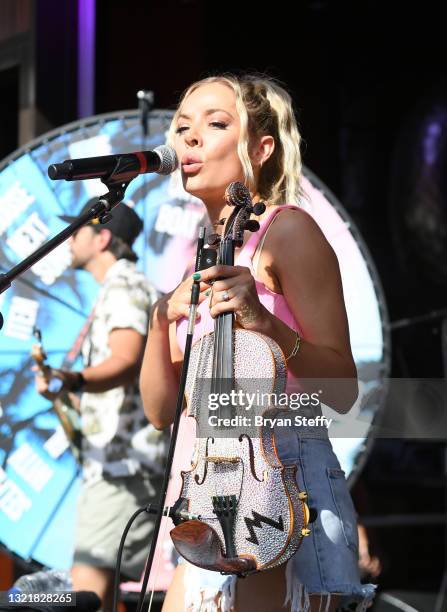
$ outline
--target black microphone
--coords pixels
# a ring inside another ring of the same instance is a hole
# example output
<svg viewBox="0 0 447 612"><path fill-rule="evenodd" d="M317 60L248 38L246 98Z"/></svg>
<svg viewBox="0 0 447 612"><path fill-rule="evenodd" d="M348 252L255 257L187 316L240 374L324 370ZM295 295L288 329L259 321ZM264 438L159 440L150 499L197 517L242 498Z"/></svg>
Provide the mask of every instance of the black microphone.
<svg viewBox="0 0 447 612"><path fill-rule="evenodd" d="M178 166L177 156L173 148L162 144L153 151L147 151L103 156L66 160L61 163L53 164L48 167L48 176L53 180L64 179L68 181L94 179L99 178L103 180L112 177L117 181L124 181L129 180L140 174L151 172L167 175L173 172Z"/></svg>

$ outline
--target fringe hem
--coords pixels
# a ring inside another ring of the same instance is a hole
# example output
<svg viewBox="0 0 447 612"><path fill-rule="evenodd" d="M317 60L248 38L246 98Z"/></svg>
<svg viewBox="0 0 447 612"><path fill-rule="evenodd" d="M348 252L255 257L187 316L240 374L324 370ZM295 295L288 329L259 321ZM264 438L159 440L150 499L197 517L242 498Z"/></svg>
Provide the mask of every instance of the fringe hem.
<svg viewBox="0 0 447 612"><path fill-rule="evenodd" d="M290 612L310 612L310 595L320 595L319 612L329 612L332 598L335 594L341 598L339 611L348 610L347 606L351 606L348 611L352 611L352 603L356 604L355 612L367 612L371 605L375 594L375 585L363 585L352 587L352 591L348 593L336 590L332 593L328 592L310 593L308 589L293 576L291 564L288 563L286 569L286 579L287 591L284 606L290 605ZM185 573L185 612L235 612L235 598L237 577L233 576L228 576L221 586L211 586L203 587Z"/></svg>
<svg viewBox="0 0 447 612"><path fill-rule="evenodd" d="M374 598L375 592L375 585L361 585L353 588L352 592L348 593L340 592L336 590L332 593L328 592L310 593L312 595L320 595L320 601L319 612L329 612L332 595L336 595L341 598L340 606L338 609L342 612L345 610L345 606L350 606L349 611L353 611L352 604L357 604L354 612L366 612L370 607ZM286 568L286 583L287 591L284 606L290 605L290 612L311 612L310 603L309 590L292 575L292 566L289 561Z"/></svg>
<svg viewBox="0 0 447 612"><path fill-rule="evenodd" d="M286 567L286 586L287 590L284 605L290 604L291 612L310 612L310 603L309 594L305 586L297 581L292 575L292 565L289 561ZM329 601L328 603L324 612L328 611Z"/></svg>
<svg viewBox="0 0 447 612"><path fill-rule="evenodd" d="M221 587L198 587L197 585L189 583L185 580L185 612L235 612L235 596L236 582L237 578L234 576L229 576L222 585Z"/></svg>

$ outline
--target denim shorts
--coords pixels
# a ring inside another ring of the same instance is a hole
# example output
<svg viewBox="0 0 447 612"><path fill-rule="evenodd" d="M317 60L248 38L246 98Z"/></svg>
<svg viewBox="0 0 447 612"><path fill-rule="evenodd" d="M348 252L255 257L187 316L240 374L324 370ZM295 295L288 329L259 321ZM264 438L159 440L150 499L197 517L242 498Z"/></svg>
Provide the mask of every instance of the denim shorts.
<svg viewBox="0 0 447 612"><path fill-rule="evenodd" d="M327 435L327 430L314 428L306 431L301 428L278 427L275 432L278 455L284 465L297 464L297 481L300 489L308 493L308 506L317 510L317 518L310 526L311 534L303 539L301 546L292 558L288 561L286 570L287 596L285 604L290 604L292 612L304 612L310 609L309 594L324 594L323 603L329 608L331 594L342 594L340 608L350 606L349 610L363 611L368 608L374 596L375 585L360 583L358 567L358 538L356 514L343 472ZM199 612L204 604L214 602L217 590L223 594L220 609L224 612L230 610L234 600L236 578L224 576L218 573L200 569L188 563L185 574L185 609L189 612Z"/></svg>

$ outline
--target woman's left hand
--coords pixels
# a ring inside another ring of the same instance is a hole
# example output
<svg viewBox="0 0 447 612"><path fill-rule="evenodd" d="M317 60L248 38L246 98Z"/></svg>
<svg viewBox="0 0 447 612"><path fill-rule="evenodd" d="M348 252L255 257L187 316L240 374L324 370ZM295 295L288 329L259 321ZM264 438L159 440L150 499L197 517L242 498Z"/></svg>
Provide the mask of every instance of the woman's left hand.
<svg viewBox="0 0 447 612"><path fill-rule="evenodd" d="M260 302L258 297L254 278L248 267L238 266L217 265L201 271L200 281L212 286L210 298L210 313L213 318L224 312L234 312L238 323L242 328L258 331L262 331L270 314Z"/></svg>

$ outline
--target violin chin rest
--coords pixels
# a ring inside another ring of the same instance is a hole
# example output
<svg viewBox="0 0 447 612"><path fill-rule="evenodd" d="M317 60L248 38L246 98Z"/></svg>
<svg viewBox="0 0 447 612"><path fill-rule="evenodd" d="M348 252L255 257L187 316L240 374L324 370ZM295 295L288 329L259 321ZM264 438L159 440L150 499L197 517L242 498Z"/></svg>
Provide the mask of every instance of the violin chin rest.
<svg viewBox="0 0 447 612"><path fill-rule="evenodd" d="M178 553L191 563L201 568L213 571L219 571L224 573L245 575L257 571L256 561L250 557L239 557L227 558L224 556L221 541L216 531L204 522L196 520L190 520L182 523L175 527L170 533L174 545Z"/></svg>

